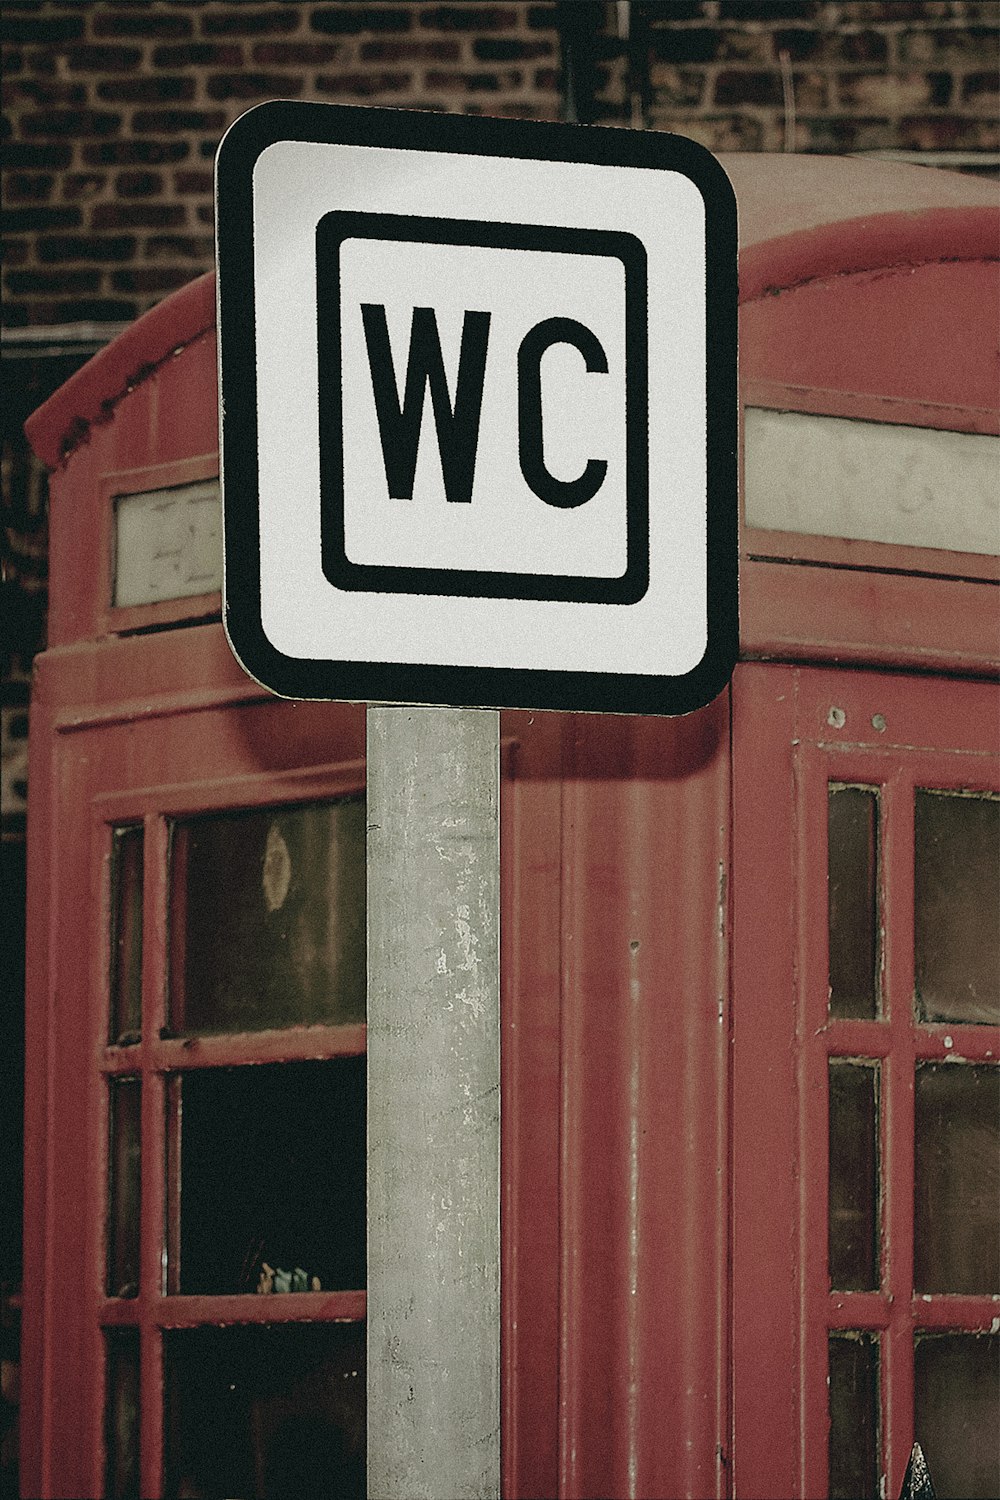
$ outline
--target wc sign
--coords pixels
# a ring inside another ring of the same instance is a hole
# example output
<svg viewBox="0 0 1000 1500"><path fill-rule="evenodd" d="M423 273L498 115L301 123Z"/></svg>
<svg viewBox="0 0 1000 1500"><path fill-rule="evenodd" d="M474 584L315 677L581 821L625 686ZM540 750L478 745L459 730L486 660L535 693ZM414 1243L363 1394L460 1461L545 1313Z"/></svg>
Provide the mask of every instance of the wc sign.
<svg viewBox="0 0 1000 1500"><path fill-rule="evenodd" d="M670 135L284 103L254 108L226 134L217 161L219 306L225 559L224 615L231 646L248 672L274 691L291 697L673 714L706 704L727 682L736 653L736 205L721 167L697 145Z"/></svg>

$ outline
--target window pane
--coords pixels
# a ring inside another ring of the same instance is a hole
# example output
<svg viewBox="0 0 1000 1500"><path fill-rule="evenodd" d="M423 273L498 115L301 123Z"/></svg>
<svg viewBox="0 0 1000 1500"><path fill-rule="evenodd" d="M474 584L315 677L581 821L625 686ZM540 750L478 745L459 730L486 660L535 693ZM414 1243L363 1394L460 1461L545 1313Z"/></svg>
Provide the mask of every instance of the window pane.
<svg viewBox="0 0 1000 1500"><path fill-rule="evenodd" d="M1000 1024L1000 801L996 796L955 794L918 790L915 799L915 975L917 1016L922 1020L933 1021Z"/></svg>
<svg viewBox="0 0 1000 1500"><path fill-rule="evenodd" d="M1000 1493L1000 1338L995 1334L950 1334L917 1336L915 1352L915 1437L924 1451L930 1477L938 1500L991 1500Z"/></svg>
<svg viewBox="0 0 1000 1500"><path fill-rule="evenodd" d="M140 1040L141 1026L143 883L143 861L144 831L141 825L117 827L113 832L111 877L112 883L112 904L110 1041L121 1045Z"/></svg>
<svg viewBox="0 0 1000 1500"><path fill-rule="evenodd" d="M1000 1293L1000 1072L995 1066L948 1063L920 1065L916 1070L915 1115L914 1282L916 1292Z"/></svg>
<svg viewBox="0 0 1000 1500"><path fill-rule="evenodd" d="M879 933L877 883L878 798L875 790L830 784L828 802L829 1011L833 1017L874 1018L878 1011Z"/></svg>
<svg viewBox="0 0 1000 1500"><path fill-rule="evenodd" d="M199 1071L183 1075L181 1082L180 1217L180 1266L169 1268L168 1286L178 1279L181 1293L255 1293L266 1264L275 1272L305 1272L305 1290L316 1276L323 1290L361 1289L365 1284L365 1058Z"/></svg>
<svg viewBox="0 0 1000 1500"><path fill-rule="evenodd" d="M207 1033L257 1030L299 1024L363 1021L366 995L365 862L365 804L361 798L325 805L235 812L174 824L172 842L170 908L170 1017L173 1031Z"/></svg>
<svg viewBox="0 0 1000 1500"><path fill-rule="evenodd" d="M878 1160L878 1074L876 1065L832 1060L829 1065L829 1272L831 1286L838 1290L871 1290L879 1286Z"/></svg>
<svg viewBox="0 0 1000 1500"><path fill-rule="evenodd" d="M115 556L114 605L121 607L148 604L162 600L186 598L219 589L222 581L221 495L218 478L181 486L115 497Z"/></svg>
<svg viewBox="0 0 1000 1500"><path fill-rule="evenodd" d="M141 1085L138 1079L112 1080L110 1087L109 1123L110 1141L108 1239L108 1295L114 1297L134 1297L138 1294L140 1229Z"/></svg>
<svg viewBox="0 0 1000 1500"><path fill-rule="evenodd" d="M106 1333L107 1367L106 1398L106 1495L112 1500L139 1500L140 1491L139 1448L139 1337L137 1329L120 1329Z"/></svg>
<svg viewBox="0 0 1000 1500"><path fill-rule="evenodd" d="M878 1473L879 1435L879 1352L877 1336L867 1333L831 1335L829 1339L829 1389L830 1411L829 1451L829 1500L877 1500L879 1493Z"/></svg>
<svg viewBox="0 0 1000 1500"><path fill-rule="evenodd" d="M166 1412L165 1429L166 1496L210 1496L331 1498L365 1500L365 1329L360 1323L213 1328L168 1332L164 1335Z"/></svg>

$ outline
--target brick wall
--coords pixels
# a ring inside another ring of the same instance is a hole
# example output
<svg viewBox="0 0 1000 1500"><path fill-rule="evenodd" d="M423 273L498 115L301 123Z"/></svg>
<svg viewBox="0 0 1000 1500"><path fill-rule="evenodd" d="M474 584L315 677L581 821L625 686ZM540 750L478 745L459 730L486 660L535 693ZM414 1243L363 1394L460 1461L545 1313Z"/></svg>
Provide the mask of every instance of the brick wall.
<svg viewBox="0 0 1000 1500"><path fill-rule="evenodd" d="M642 124L691 136L714 150L851 152L877 150L996 152L1000 147L998 80L999 5L993 0L982 3L906 3L902 0L782 0L772 4L745 0L634 6L636 34L629 54L608 61L602 97L608 96L608 112L631 120L637 102Z"/></svg>
<svg viewBox="0 0 1000 1500"><path fill-rule="evenodd" d="M339 0L5 0L3 18L5 209L4 321L7 327L129 320L212 264L212 161L220 135L253 102L274 97L345 101L552 119L561 113L556 5L522 0L354 4ZM610 3L585 6L598 22L593 119L681 131L716 149L844 151L883 148L997 150L998 0L779 0L662 0L632 5L629 39L618 35L619 9Z"/></svg>
<svg viewBox="0 0 1000 1500"><path fill-rule="evenodd" d="M5 0L2 23L5 115L5 326L130 319L213 264L213 158L222 132L248 106L270 98L310 99L540 118L559 117L558 53L553 4L503 3L440 4L257 3L253 0L133 0L60 3L56 0Z"/></svg>

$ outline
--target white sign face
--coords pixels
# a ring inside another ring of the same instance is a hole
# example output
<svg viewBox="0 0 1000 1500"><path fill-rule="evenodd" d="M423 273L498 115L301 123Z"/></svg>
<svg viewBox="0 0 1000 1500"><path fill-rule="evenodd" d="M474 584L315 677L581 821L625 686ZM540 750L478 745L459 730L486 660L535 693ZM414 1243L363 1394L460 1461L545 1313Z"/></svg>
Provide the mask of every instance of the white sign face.
<svg viewBox="0 0 1000 1500"><path fill-rule="evenodd" d="M218 165L226 627L235 652L253 677L290 696L656 713L685 711L709 701L728 679L736 648L735 208L726 178L709 154L677 137L327 106L273 104L247 113L223 140Z"/></svg>

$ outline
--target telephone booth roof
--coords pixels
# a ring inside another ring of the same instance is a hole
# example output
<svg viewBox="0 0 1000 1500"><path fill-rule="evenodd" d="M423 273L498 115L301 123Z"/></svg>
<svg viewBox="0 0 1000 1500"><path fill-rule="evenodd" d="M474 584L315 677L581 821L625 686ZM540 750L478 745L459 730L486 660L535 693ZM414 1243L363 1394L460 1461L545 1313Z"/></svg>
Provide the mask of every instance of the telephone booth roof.
<svg viewBox="0 0 1000 1500"><path fill-rule="evenodd" d="M990 581L996 582L995 436L1000 430L996 388L1000 228L996 183L891 161L788 155L724 155L737 197L741 238L740 347L744 474L740 539L740 634L742 655L993 673L996 665ZM208 480L219 474L215 276L200 277L144 315L90 361L29 419L26 430L36 452L52 470L50 646L219 616L219 595L129 611L112 605L112 516L119 495Z"/></svg>
<svg viewBox="0 0 1000 1500"><path fill-rule="evenodd" d="M820 391L915 401L926 409L898 413L893 419L973 431L996 431L995 328L982 297L995 296L1000 223L996 184L974 177L879 160L749 152L719 157L736 189L740 225L741 375L745 400L752 403L779 370L787 399L794 384L813 389L811 410L841 411L844 400L818 404ZM215 277L209 272L155 306L94 357L30 418L26 430L37 453L50 468L62 465L95 425L108 421L128 393L215 324ZM822 286L823 298L808 297L790 317L782 310L780 337L775 339L774 299ZM856 308L839 305L845 278L864 278L864 293ZM865 337L859 341L852 311L865 315ZM899 315L910 323L904 349L899 345ZM851 351L850 368L843 366L842 340ZM940 306L949 337L941 341ZM950 408L934 418L931 406Z"/></svg>

